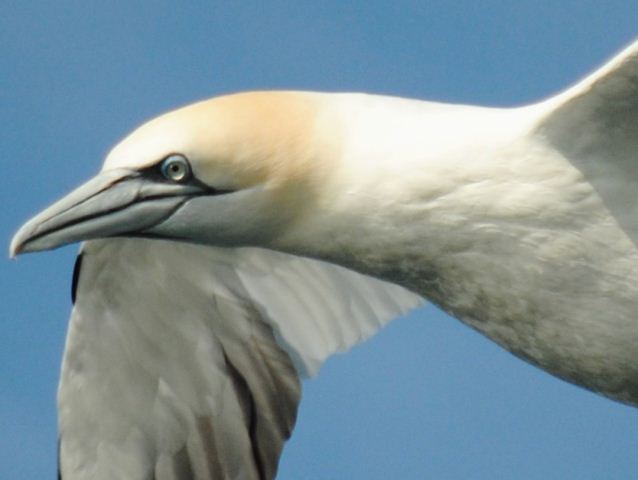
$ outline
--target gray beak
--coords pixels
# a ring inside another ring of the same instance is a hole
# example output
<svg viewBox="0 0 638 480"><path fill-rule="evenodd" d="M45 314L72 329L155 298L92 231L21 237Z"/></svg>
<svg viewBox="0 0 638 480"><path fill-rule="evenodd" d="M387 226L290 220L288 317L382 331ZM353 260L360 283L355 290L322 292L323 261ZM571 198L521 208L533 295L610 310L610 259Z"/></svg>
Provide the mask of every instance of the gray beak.
<svg viewBox="0 0 638 480"><path fill-rule="evenodd" d="M139 172L126 169L116 169L101 173L63 198L30 220L15 234L10 246L10 257L23 253L52 249L71 243L94 238L133 235L160 223L169 217L186 201L192 196L202 192L200 187L159 182L145 179Z"/></svg>

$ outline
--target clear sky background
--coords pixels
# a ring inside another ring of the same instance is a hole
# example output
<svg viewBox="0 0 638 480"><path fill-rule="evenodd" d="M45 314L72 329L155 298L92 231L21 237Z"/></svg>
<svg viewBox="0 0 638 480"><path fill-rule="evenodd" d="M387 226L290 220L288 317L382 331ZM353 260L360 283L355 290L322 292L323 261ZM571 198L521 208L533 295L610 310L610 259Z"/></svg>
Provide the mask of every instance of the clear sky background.
<svg viewBox="0 0 638 480"><path fill-rule="evenodd" d="M638 35L638 4L628 0L586 1L295 1L177 2L159 1L3 1L0 17L0 237L7 249L11 235L27 218L94 174L111 146L137 124L166 110L202 98L237 90L275 88L374 92L459 103L510 106L536 101L578 80ZM429 307L391 324L371 341L327 362L317 378L306 383L296 430L283 455L278 479L631 479L638 470L638 411L567 384L516 359L455 320ZM70 304L71 272L77 245L53 252L0 261L0 479L54 479L56 466L56 425L55 394Z"/></svg>

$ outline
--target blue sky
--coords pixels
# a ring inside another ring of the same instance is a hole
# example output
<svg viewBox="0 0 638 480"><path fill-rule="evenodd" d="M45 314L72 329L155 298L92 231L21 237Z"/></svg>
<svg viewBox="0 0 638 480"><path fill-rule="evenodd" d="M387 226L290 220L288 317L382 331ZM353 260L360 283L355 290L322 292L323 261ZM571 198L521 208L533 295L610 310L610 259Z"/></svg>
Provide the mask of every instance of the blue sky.
<svg viewBox="0 0 638 480"><path fill-rule="evenodd" d="M139 1L133 2L35 1L4 2L0 19L0 144L2 148L0 235L7 247L11 236L24 220L95 173L109 147L141 121L181 104L226 92L250 89L285 88L337 91L365 91L460 103L511 106L538 100L575 82L638 35L638 9L628 1L447 1L197 2ZM638 411L567 384L521 362L453 319L429 307L395 322L369 342L327 362L317 378L306 383L297 426L282 458L279 479L548 479L634 478L638 465ZM0 318L0 478L54 478L56 443L55 391L70 305L70 280L76 245L49 253L22 257L17 261L0 260L1 313Z"/></svg>

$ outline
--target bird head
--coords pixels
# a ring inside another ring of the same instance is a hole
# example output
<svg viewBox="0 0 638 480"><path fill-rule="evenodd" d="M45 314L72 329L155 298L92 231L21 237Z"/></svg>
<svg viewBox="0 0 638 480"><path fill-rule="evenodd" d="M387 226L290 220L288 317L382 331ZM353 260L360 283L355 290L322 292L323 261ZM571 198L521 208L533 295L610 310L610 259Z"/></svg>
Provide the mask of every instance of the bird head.
<svg viewBox="0 0 638 480"><path fill-rule="evenodd" d="M15 236L10 247L11 255L54 248L81 240L118 236L153 237L216 245L265 246L291 223L304 215L304 209L311 204L328 172L334 155L335 133L325 131L329 122L319 120L323 114L317 94L294 92L253 92L220 97L190 105L155 118L134 131L110 152L99 174L26 223Z"/></svg>

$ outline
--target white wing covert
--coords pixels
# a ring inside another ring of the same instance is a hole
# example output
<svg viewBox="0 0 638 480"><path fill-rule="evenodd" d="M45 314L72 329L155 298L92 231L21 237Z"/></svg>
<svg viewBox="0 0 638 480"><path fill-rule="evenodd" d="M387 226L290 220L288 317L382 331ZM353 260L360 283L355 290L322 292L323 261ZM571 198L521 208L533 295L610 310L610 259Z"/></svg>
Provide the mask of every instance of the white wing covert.
<svg viewBox="0 0 638 480"><path fill-rule="evenodd" d="M299 375L313 374L327 356L355 344L398 315L421 303L420 297L395 286L324 263L259 249L223 249L179 243L137 239L92 240L83 246L75 306L71 318L59 392L60 428L60 467L63 480L120 478L135 479L272 479L275 475L281 450L294 425L300 394Z"/></svg>

